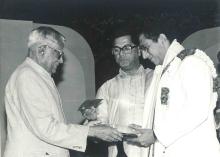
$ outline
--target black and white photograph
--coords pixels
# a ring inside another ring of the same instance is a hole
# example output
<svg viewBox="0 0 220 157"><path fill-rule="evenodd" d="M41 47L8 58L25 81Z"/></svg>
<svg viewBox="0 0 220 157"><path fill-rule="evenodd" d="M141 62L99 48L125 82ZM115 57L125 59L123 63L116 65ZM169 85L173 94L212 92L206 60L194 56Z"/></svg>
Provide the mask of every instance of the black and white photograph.
<svg viewBox="0 0 220 157"><path fill-rule="evenodd" d="M57 0L0 0L0 140L0 157L220 157L220 0L214 0Z"/></svg>

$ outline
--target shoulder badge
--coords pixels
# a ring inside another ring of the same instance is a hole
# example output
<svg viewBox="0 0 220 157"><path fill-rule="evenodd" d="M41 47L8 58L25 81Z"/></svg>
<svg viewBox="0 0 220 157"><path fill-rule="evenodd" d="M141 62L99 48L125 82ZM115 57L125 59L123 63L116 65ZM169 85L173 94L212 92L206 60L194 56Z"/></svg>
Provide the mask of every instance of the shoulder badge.
<svg viewBox="0 0 220 157"><path fill-rule="evenodd" d="M169 96L169 88L167 87L162 87L161 90L161 104L163 105L167 105L168 100Z"/></svg>
<svg viewBox="0 0 220 157"><path fill-rule="evenodd" d="M195 49L196 51L195 47L194 49L185 49L180 52L180 53L176 56L182 60L187 56L192 55L196 54L195 53Z"/></svg>

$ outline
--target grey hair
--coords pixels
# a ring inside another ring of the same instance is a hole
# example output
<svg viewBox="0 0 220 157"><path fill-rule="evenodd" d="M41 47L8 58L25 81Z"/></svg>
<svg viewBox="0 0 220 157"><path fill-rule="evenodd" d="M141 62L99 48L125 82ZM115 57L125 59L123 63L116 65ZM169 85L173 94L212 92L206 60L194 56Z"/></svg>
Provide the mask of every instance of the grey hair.
<svg viewBox="0 0 220 157"><path fill-rule="evenodd" d="M65 37L60 33L54 29L50 27L45 26L41 26L31 31L30 35L29 33L28 44L28 45L29 50L34 44L39 43L44 43L44 42L49 40L49 41L57 44L62 47L64 47L65 39Z"/></svg>

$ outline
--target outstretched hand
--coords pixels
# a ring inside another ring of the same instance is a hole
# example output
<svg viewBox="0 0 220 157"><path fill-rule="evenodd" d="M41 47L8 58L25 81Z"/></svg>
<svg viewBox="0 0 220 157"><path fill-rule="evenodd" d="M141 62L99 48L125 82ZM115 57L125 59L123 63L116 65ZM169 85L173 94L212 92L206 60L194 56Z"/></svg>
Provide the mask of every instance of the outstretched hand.
<svg viewBox="0 0 220 157"><path fill-rule="evenodd" d="M121 141L122 139L122 134L116 130L117 129L111 127L107 125L102 125L104 124L100 125L90 126L89 132L89 136L91 137L95 137L104 141L110 142L114 142Z"/></svg>

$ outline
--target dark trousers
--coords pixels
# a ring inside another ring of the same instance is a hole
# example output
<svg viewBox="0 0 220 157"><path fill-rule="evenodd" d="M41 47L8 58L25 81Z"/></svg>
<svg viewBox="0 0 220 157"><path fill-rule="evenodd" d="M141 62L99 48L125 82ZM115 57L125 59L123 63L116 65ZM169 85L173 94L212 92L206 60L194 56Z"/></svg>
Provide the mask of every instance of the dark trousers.
<svg viewBox="0 0 220 157"><path fill-rule="evenodd" d="M127 157L127 156L124 151L123 144L123 142L117 142L116 144L118 152L117 157Z"/></svg>

